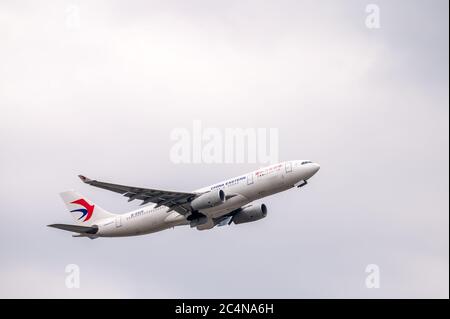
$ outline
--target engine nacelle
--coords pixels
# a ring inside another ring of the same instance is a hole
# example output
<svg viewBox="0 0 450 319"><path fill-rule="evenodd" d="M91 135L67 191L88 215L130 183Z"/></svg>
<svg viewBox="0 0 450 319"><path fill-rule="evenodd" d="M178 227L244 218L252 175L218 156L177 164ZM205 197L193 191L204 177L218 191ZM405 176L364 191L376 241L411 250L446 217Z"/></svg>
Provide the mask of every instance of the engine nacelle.
<svg viewBox="0 0 450 319"><path fill-rule="evenodd" d="M265 204L260 204L262 205L253 206L253 205L242 209L235 214L232 220L235 224L239 224L251 222L259 220L266 217L267 215L267 209Z"/></svg>
<svg viewBox="0 0 450 319"><path fill-rule="evenodd" d="M191 207L195 210L201 210L209 208L214 207L221 204L225 201L225 195L224 191L220 189L220 190L211 191L200 196L194 199L191 203Z"/></svg>

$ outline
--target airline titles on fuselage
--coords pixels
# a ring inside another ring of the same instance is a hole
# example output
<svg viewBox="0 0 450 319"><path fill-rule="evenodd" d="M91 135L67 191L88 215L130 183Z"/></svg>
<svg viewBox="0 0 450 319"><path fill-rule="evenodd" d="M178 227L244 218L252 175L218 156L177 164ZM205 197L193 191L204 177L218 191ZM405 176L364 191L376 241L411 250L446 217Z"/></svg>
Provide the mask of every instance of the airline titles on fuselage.
<svg viewBox="0 0 450 319"><path fill-rule="evenodd" d="M233 186L238 184L242 181L246 179L246 176L242 176L225 182L223 183L217 184L211 187L211 190L213 190L221 188Z"/></svg>

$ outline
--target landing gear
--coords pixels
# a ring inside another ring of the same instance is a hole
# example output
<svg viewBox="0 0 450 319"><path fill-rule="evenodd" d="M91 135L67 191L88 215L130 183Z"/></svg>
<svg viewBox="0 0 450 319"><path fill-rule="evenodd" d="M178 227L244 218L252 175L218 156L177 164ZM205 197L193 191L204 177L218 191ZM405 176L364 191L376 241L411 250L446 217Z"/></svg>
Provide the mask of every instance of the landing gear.
<svg viewBox="0 0 450 319"><path fill-rule="evenodd" d="M302 187L306 185L307 185L307 181L305 180L304 180L299 183L301 184L296 185L298 189L299 188Z"/></svg>
<svg viewBox="0 0 450 319"><path fill-rule="evenodd" d="M187 218L187 219L190 223L190 228L195 227L203 224L207 222L208 220L207 216L198 212L199 211L193 211Z"/></svg>

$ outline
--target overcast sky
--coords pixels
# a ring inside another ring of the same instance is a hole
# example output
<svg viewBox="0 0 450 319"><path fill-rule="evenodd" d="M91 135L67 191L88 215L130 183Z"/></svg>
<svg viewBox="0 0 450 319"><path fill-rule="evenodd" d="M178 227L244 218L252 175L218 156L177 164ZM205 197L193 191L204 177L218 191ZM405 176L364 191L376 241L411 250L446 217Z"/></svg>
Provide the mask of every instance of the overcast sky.
<svg viewBox="0 0 450 319"><path fill-rule="evenodd" d="M367 1L75 1L1 1L0 6L0 209L3 225L0 235L0 297L46 297L220 298L224 297L305 298L449 297L449 148L449 96L448 1L375 1L380 9L380 29L370 29L365 25ZM105 208L118 213L136 208L138 203L129 203L120 195L84 185L75 176L81 173L96 179L137 186L188 191L259 168L259 164L176 164L170 161L171 131L179 126L191 129L195 119L208 128L279 128L279 160L310 159L321 164L321 169L308 186L263 199L268 207L268 217L258 222L203 231L182 227L141 237L105 239L72 238L70 233L47 228L47 223L73 223L57 193L74 188ZM78 264L81 274L80 289L65 288L66 264ZM366 265L377 264L380 270L380 289L366 289Z"/></svg>

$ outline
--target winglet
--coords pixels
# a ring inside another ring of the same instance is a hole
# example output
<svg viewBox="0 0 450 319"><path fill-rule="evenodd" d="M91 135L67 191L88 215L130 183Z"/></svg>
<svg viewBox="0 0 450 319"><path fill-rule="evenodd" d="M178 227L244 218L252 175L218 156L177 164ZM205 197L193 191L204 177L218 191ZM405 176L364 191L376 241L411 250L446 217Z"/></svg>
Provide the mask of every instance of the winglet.
<svg viewBox="0 0 450 319"><path fill-rule="evenodd" d="M92 182L92 180L82 175L78 175L78 176L81 180L82 182L90 184L88 183Z"/></svg>

